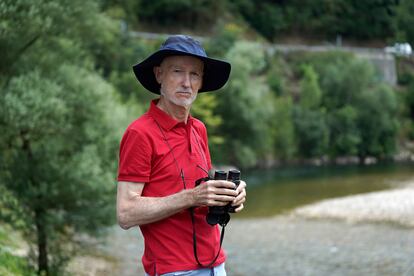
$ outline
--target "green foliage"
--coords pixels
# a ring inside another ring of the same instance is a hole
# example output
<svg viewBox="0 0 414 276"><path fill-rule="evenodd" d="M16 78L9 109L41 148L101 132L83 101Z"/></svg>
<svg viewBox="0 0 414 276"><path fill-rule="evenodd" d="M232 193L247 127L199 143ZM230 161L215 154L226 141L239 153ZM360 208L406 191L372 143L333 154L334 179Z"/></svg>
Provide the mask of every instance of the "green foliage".
<svg viewBox="0 0 414 276"><path fill-rule="evenodd" d="M281 56L276 53L273 57L269 57L267 73L267 83L276 96L282 96L286 94L288 89L287 86L288 80L291 73L289 65L286 62Z"/></svg>
<svg viewBox="0 0 414 276"><path fill-rule="evenodd" d="M318 76L317 74L311 65L303 64L301 67L303 72L303 76L300 83L301 91L299 103L300 104L293 109L293 116L299 152L305 157L320 157L327 151L329 139L329 129L327 124L327 120L324 109L320 108L322 97L322 92L318 82Z"/></svg>
<svg viewBox="0 0 414 276"><path fill-rule="evenodd" d="M24 211L26 211L23 206L13 194L12 191L8 190L4 184L0 182L0 219L7 222L14 227L15 231L19 231L23 230L28 229L33 222L29 214ZM9 173L2 169L1 172L4 173ZM6 176L3 176L2 179L6 179Z"/></svg>
<svg viewBox="0 0 414 276"><path fill-rule="evenodd" d="M74 235L80 232L96 233L103 226L113 224L116 159L119 138L126 124L125 110L120 104L115 90L98 72L105 74L110 71L111 53L116 53L118 35L116 22L100 13L98 3L93 1L34 1L21 0L17 1L1 1L1 28L0 49L8 54L0 59L0 83L1 87L0 108L0 123L2 131L0 135L0 182L1 218L22 230L25 237L34 248L31 257L38 258L38 271L48 274L59 274L64 264L75 251Z"/></svg>
<svg viewBox="0 0 414 276"><path fill-rule="evenodd" d="M401 0L396 8L396 15L394 21L397 31L396 38L401 41L406 41L413 45L414 45L414 30L412 27L414 24L414 19L412 15L414 14L414 2L410 0Z"/></svg>
<svg viewBox="0 0 414 276"><path fill-rule="evenodd" d="M135 100L137 105L146 106L147 102L156 97L146 91L138 82L132 71L132 66L145 58L158 49L161 42L159 41L143 41L142 43L138 43L130 38L125 38L119 45L117 56L107 64L110 69L109 76L109 80L116 88L124 101Z"/></svg>
<svg viewBox="0 0 414 276"><path fill-rule="evenodd" d="M0 51L9 53L1 59L0 68L1 75L9 75L19 72L32 69L34 65L29 63L31 54L38 55L40 49L48 48L47 55L37 56L35 67L43 67L54 58L54 54L59 53L61 59L73 58L75 62L82 62L87 56L84 48L97 55L103 50L103 46L115 36L116 25L110 20L98 12L98 4L94 1L86 1L74 0L69 4L64 1L45 1L37 0L33 1L23 0L14 1L2 0L0 4L1 31L0 42Z"/></svg>
<svg viewBox="0 0 414 276"><path fill-rule="evenodd" d="M272 94L261 78L256 77L264 69L265 63L263 51L258 44L243 42L238 42L230 50L227 55L227 59L232 63L232 71L231 78L227 86L217 96L218 103L217 112L223 118L223 122L220 128L220 132L224 137L224 144L215 150L213 156L218 160L246 167L255 165L260 157L264 157L268 154L271 155L268 149L272 147L270 131L268 125L273 115L274 109L272 102Z"/></svg>
<svg viewBox="0 0 414 276"><path fill-rule="evenodd" d="M0 275L9 276L19 275L32 276L37 274L32 270L30 268L27 262L27 260L21 257L15 256L7 252L3 252L0 248Z"/></svg>
<svg viewBox="0 0 414 276"><path fill-rule="evenodd" d="M214 57L222 57L232 48L234 44L237 40L241 39L242 33L243 32L242 28L237 25L233 23L227 24L220 24L216 27L217 29L215 36L207 43L206 48L208 55Z"/></svg>
<svg viewBox="0 0 414 276"><path fill-rule="evenodd" d="M215 94L204 93L198 95L197 99L192 107L192 115L201 120L205 124L208 131L209 140L209 144L210 148L214 148L214 147L223 143L223 137L219 134L218 130L222 122L222 118L218 114L214 114L214 111L217 106L217 99Z"/></svg>
<svg viewBox="0 0 414 276"><path fill-rule="evenodd" d="M361 39L365 39L389 37L393 32L392 26L393 13L393 9L396 5L396 1L366 1L344 0L333 2L328 0L310 1L304 7L306 16L301 18L302 28L306 28L315 32L322 32L330 36L340 34L347 37L351 37ZM297 7L303 3L296 0L292 5L298 13Z"/></svg>
<svg viewBox="0 0 414 276"><path fill-rule="evenodd" d="M326 116L322 111L318 110L313 110L297 107L295 107L293 116L295 127L295 134L298 145L297 146L301 157L311 158L314 157L320 157L324 155L327 151L329 140L329 129L326 120Z"/></svg>
<svg viewBox="0 0 414 276"><path fill-rule="evenodd" d="M318 82L318 76L311 65L303 65L303 77L300 83L301 89L300 102L301 108L312 109L319 109L321 102L322 92Z"/></svg>
<svg viewBox="0 0 414 276"><path fill-rule="evenodd" d="M115 172L115 159L117 148L117 141L121 131L118 126L119 118L122 113L116 105L111 88L103 79L98 76L74 66L64 65L56 71L52 80L39 77L39 73L34 72L11 79L1 104L3 123L7 130L1 137L3 141L7 141L8 147L1 149L5 154L2 160L2 169L8 171L9 175L4 183L28 214L32 214L30 221L36 221L35 212L43 213L43 222L48 232L52 249L53 243L62 243L63 237L72 235L73 231L93 231L104 225L114 223L113 217L107 215L114 212L113 197L114 189L113 176ZM25 230L29 237L31 227ZM64 253L60 247L55 251Z"/></svg>
<svg viewBox="0 0 414 276"><path fill-rule="evenodd" d="M265 37L271 40L277 35L278 35L280 31L285 29L287 24L284 12L283 11L283 6L279 4L272 3L272 1L261 1L257 2L248 0L229 1L236 9L245 19L249 24Z"/></svg>
<svg viewBox="0 0 414 276"><path fill-rule="evenodd" d="M273 118L271 128L273 131L273 140L275 152L275 156L283 160L287 161L292 159L296 155L295 126L293 120L293 103L291 97L286 96L277 98L275 105L275 114Z"/></svg>
<svg viewBox="0 0 414 276"><path fill-rule="evenodd" d="M217 33L217 25L221 25L221 18L237 20L243 20L259 34L271 41L290 35L333 40L338 34L349 40L389 40L394 39L407 40L413 45L413 17L414 9L412 0L394 0L386 1L382 0L370 1L348 0L323 0L303 1L299 0L285 1L264 0L260 1L248 0L235 0L217 1L195 0L154 1L144 0L139 1L129 0L124 1L104 0L102 5L111 14L117 18L123 18L133 25L144 24L147 28L171 32L178 32L183 29Z"/></svg>
<svg viewBox="0 0 414 276"><path fill-rule="evenodd" d="M309 141L316 141L328 135L329 147L321 147L321 151L316 151L315 155L325 152L332 156L351 155L357 155L363 157L370 155L382 158L387 157L395 151L395 140L398 129L396 96L390 88L384 84L378 82L378 77L372 65L365 62L348 54L331 52L333 53L310 54L294 58L300 67L303 62L311 65L317 77L308 78L313 80L317 79L322 92L320 101L321 105L321 116L325 117L326 131L320 118L315 114L298 113L298 126L302 127L307 131L300 131L298 139L300 144L303 136L309 135L315 137ZM303 108L302 96L306 98L318 98L317 96L311 97L301 94L300 102ZM313 115L313 124L302 122L309 120ZM302 88L305 83L313 83L309 81L305 82L306 73L302 82ZM318 91L318 85L314 83L313 90ZM301 148L300 152L306 151L306 146ZM316 132L321 136L317 138ZM313 91L309 87L307 91ZM313 94L318 95L315 91Z"/></svg>
<svg viewBox="0 0 414 276"><path fill-rule="evenodd" d="M216 112L224 120L218 132L223 133L224 143L220 146L212 149L214 159L244 167L254 166L268 159L276 159L288 161L298 158L318 158L325 156L334 158L340 156L373 156L386 159L396 151L396 139L399 129L397 99L391 88L381 82L379 76L372 65L348 53L338 52L289 55L286 59L281 56L267 57L270 61L268 65L264 61L265 57L259 47L253 44L236 42L225 58L231 61L233 70L230 81L222 93L216 94L218 103Z"/></svg>
<svg viewBox="0 0 414 276"><path fill-rule="evenodd" d="M288 1L275 1L267 0L258 2L249 0L243 0L241 1L228 1L234 6L236 11L240 13L246 21L265 37L272 41L283 33L301 33L306 36L313 35L317 37L331 37L339 34L348 37L361 39L384 38L390 37L395 33L393 21L395 17L394 9L398 6L398 1L368 1L346 0L333 1L329 0L302 1L298 0ZM406 15L411 14L407 11Z"/></svg>
<svg viewBox="0 0 414 276"><path fill-rule="evenodd" d="M0 275L10 276L17 275L26 275L28 276L35 275L35 271L31 267L27 259L21 256L17 256L15 252L19 249L20 239L17 229L13 229L4 224L0 224Z"/></svg>
<svg viewBox="0 0 414 276"><path fill-rule="evenodd" d="M222 9L222 1L192 0L161 0L157 1L141 0L139 6L135 11L139 19L146 22L163 26L168 26L172 24L189 28L202 27L215 21L216 15L221 13Z"/></svg>
<svg viewBox="0 0 414 276"><path fill-rule="evenodd" d="M358 112L355 106L349 105L344 105L344 106L331 112L331 115L328 119L330 131L330 135L331 145L330 154L334 156L342 156L351 155L353 156L358 155L358 147L361 141L360 131L357 125Z"/></svg>
<svg viewBox="0 0 414 276"><path fill-rule="evenodd" d="M397 105L396 97L393 91L388 87L384 85L381 85L372 90L368 90L362 95L358 105L360 114L357 122L361 133L361 142L359 146L359 155L364 157L367 156L389 157L395 150L396 136L399 124L396 117Z"/></svg>
<svg viewBox="0 0 414 276"><path fill-rule="evenodd" d="M408 119L409 117L411 120L410 128L409 133L409 138L413 140L414 138L414 93L414 78L413 80L408 87L406 93L405 99L404 103L405 102L407 106Z"/></svg>

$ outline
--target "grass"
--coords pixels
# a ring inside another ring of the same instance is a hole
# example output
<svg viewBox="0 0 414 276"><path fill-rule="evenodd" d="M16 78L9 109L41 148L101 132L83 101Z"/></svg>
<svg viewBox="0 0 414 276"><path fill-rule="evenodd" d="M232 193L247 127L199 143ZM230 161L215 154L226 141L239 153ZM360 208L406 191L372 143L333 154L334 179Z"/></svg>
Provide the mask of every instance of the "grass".
<svg viewBox="0 0 414 276"><path fill-rule="evenodd" d="M4 224L0 224L0 275L9 276L17 276L21 275L28 276L36 275L34 271L30 267L26 258L19 256L14 255L13 251L19 248L18 245L21 241L17 233L14 233L12 228Z"/></svg>

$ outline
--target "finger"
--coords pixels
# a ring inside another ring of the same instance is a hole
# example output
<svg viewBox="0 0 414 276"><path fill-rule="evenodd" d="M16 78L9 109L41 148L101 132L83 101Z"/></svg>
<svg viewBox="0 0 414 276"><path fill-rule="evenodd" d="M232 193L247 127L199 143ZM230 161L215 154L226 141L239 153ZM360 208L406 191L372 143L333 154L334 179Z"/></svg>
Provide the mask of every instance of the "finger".
<svg viewBox="0 0 414 276"><path fill-rule="evenodd" d="M236 185L232 182L223 180L211 180L207 182L207 184L215 187L232 189L234 190L236 189Z"/></svg>
<svg viewBox="0 0 414 276"><path fill-rule="evenodd" d="M240 202L243 198L243 202L245 201L246 193L245 189L243 189L236 197L233 201L233 204L238 205L234 203Z"/></svg>
<svg viewBox="0 0 414 276"><path fill-rule="evenodd" d="M242 190L244 190L246 186L246 183L245 182L241 180L240 183L237 188L236 190L239 194Z"/></svg>
<svg viewBox="0 0 414 276"><path fill-rule="evenodd" d="M242 204L235 209L235 213L237 213L243 210L244 209L244 205Z"/></svg>
<svg viewBox="0 0 414 276"><path fill-rule="evenodd" d="M217 202L223 202L224 204L228 204L229 202L233 202L235 197L234 196L220 195L215 195L211 197L210 196L210 200Z"/></svg>
<svg viewBox="0 0 414 276"><path fill-rule="evenodd" d="M207 201L207 205L210 206L225 206L227 205L232 201L233 197L220 196L215 199L210 199Z"/></svg>
<svg viewBox="0 0 414 276"><path fill-rule="evenodd" d="M227 205L228 203L229 202L217 201L209 201L207 204L207 206L216 206L223 207Z"/></svg>
<svg viewBox="0 0 414 276"><path fill-rule="evenodd" d="M215 195L226 195L231 196L233 197L232 201L238 194L237 191L233 189L223 188L212 187L208 189L208 192Z"/></svg>
<svg viewBox="0 0 414 276"><path fill-rule="evenodd" d="M246 198L244 197L240 197L242 198L237 198L233 201L231 205L233 206L237 206L245 202L246 200Z"/></svg>

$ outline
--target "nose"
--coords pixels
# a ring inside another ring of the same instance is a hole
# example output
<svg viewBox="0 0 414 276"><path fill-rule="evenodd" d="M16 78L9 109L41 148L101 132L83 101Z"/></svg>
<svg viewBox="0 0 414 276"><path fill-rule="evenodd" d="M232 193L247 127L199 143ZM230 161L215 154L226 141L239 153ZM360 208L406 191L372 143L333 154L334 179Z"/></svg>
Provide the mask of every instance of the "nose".
<svg viewBox="0 0 414 276"><path fill-rule="evenodd" d="M183 87L187 88L191 87L191 78L190 74L186 73L185 75L184 73L184 77L182 83Z"/></svg>

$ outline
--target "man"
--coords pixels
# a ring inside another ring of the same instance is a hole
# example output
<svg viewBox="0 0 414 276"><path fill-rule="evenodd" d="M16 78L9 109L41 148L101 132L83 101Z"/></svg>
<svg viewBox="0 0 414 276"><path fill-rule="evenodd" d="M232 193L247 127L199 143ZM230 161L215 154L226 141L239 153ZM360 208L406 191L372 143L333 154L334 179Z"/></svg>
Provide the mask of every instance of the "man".
<svg viewBox="0 0 414 276"><path fill-rule="evenodd" d="M190 115L190 109L199 92L218 90L227 82L231 68L229 63L207 57L200 43L188 36L176 35L168 38L157 52L133 67L137 79L149 91L160 95L159 99L152 101L149 110L128 127L121 141L118 180L117 203L117 215L120 226L125 229L135 226L139 226L144 237L145 247L142 262L147 275L181 275L226 275L224 268L225 254L221 248L220 233L217 225L211 226L205 221L209 206L225 206L229 204L236 207L236 213L241 211L246 197L245 182L241 181L237 189L234 183L226 181L212 180L196 185L196 180L207 177L211 166L206 129L203 123Z"/></svg>

